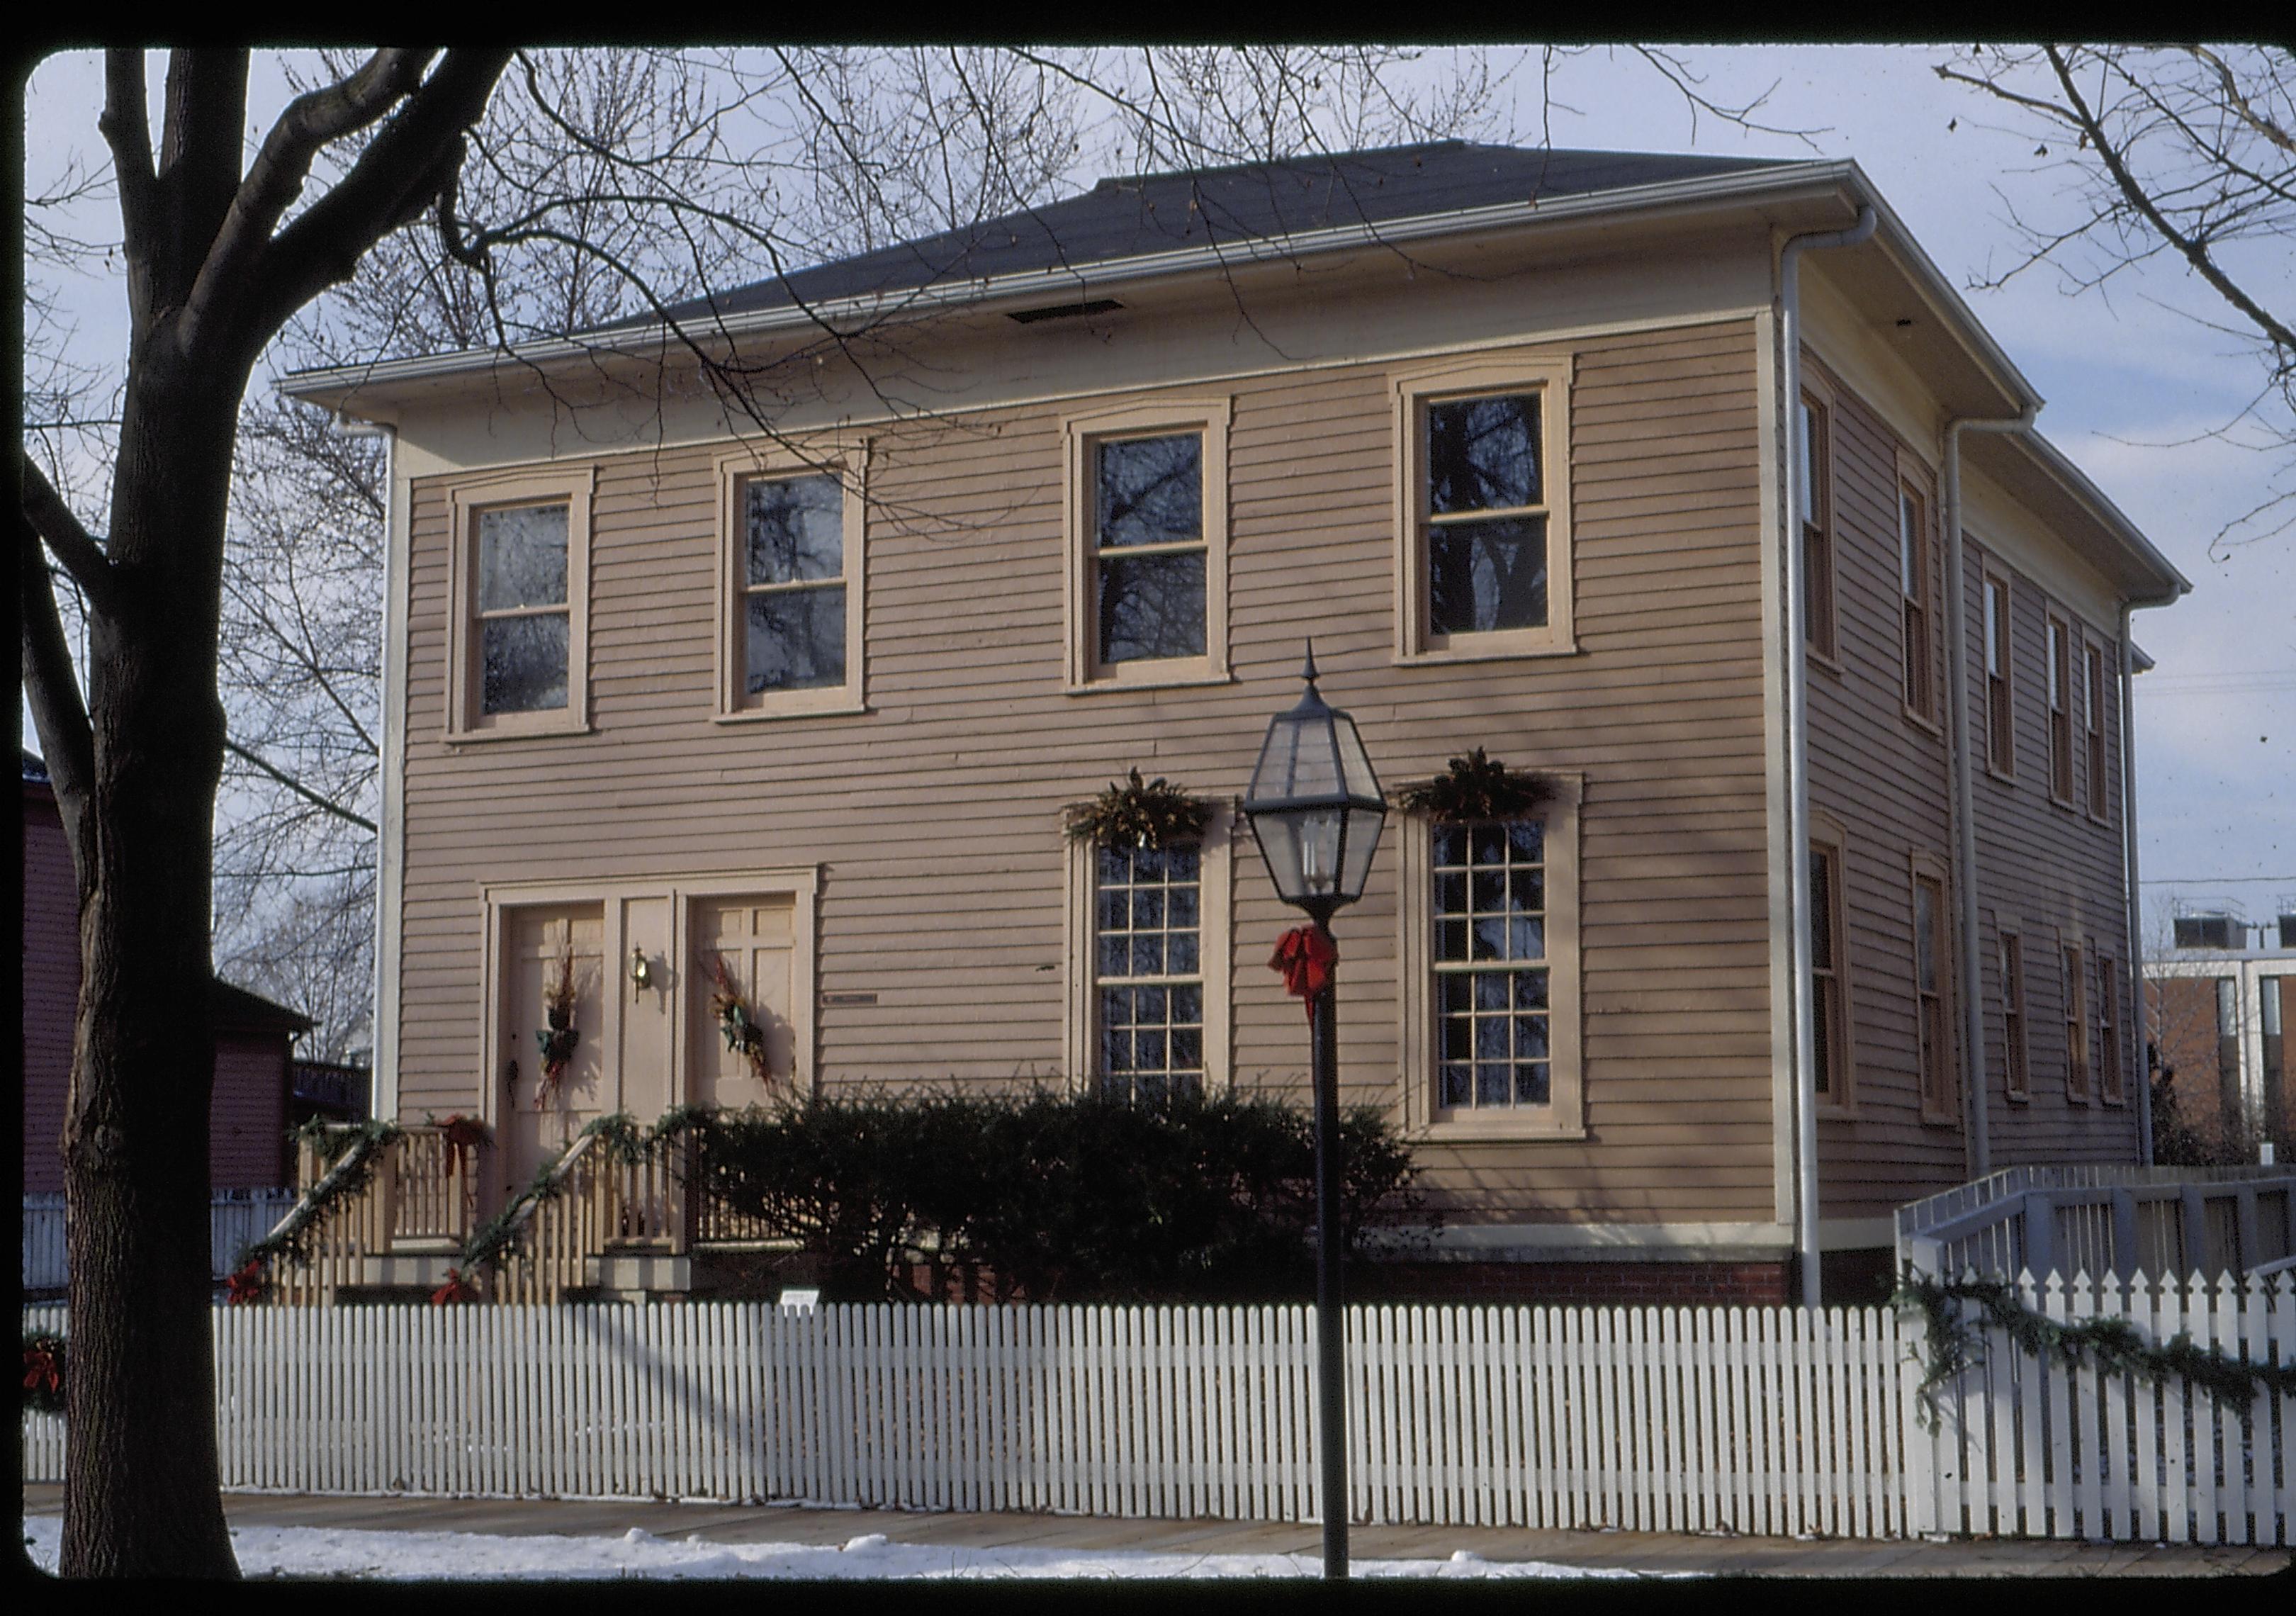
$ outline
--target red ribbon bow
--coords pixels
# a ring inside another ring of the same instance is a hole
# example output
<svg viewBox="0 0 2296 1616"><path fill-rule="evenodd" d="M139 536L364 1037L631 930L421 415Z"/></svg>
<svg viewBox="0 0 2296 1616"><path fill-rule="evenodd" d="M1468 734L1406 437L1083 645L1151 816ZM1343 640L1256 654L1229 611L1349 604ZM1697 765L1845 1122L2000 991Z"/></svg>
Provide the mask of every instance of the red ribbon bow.
<svg viewBox="0 0 2296 1616"><path fill-rule="evenodd" d="M439 1306L475 1300L478 1293L475 1288L464 1281L458 1267L448 1267L447 1280L433 1292L430 1299L431 1306Z"/></svg>
<svg viewBox="0 0 2296 1616"><path fill-rule="evenodd" d="M1322 928L1307 924L1285 932L1279 939L1269 967L1283 973L1287 992L1306 1000L1307 1013L1312 1021L1314 998L1330 983L1337 956L1334 945Z"/></svg>
<svg viewBox="0 0 2296 1616"><path fill-rule="evenodd" d="M266 1287L260 1260L250 1259L226 1277L226 1300L228 1305L245 1305L258 1300Z"/></svg>
<svg viewBox="0 0 2296 1616"><path fill-rule="evenodd" d="M54 1353L47 1348L37 1346L24 1349L24 1390L53 1394L61 1391L61 1375Z"/></svg>

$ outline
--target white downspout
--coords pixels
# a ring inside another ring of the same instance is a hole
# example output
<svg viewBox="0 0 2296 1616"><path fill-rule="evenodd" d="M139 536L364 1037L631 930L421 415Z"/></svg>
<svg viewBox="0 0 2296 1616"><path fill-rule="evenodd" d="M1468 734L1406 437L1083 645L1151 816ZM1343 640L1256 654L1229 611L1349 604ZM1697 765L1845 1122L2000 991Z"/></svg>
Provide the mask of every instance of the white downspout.
<svg viewBox="0 0 2296 1616"><path fill-rule="evenodd" d="M2134 1046L2124 1087L2136 1110L2141 1165L2152 1166L2154 1147L2152 1120L2152 1077L2149 1062L2137 846L2133 686L2135 673L2131 617L2136 608L2173 604L2179 595L2171 595L2122 602L2120 615L2120 707L2124 870L2127 935L2125 956L2131 980L2133 1007L2130 1021Z"/></svg>
<svg viewBox="0 0 2296 1616"><path fill-rule="evenodd" d="M398 907L395 897L400 875L399 839L404 817L392 772L397 763L395 715L402 710L403 659L398 649L405 627L402 619L403 552L397 526L401 512L396 484L397 426L385 422L359 424L338 410L332 429L345 437L380 439L384 447L385 528L384 619L380 673L382 689L378 763L381 799L378 820L375 936L371 988L370 1115L394 1119L398 1113L397 1020L398 949L391 930Z"/></svg>
<svg viewBox="0 0 2296 1616"><path fill-rule="evenodd" d="M1801 414L1799 257L1803 250L1857 245L1874 235L1879 217L1871 204L1861 204L1855 224L1846 230L1800 234L1785 241L1779 258L1780 317L1786 461L1783 501L1788 572L1784 622L1789 786L1788 849L1792 917L1791 956L1794 1033L1797 1202L1796 1251L1803 1306L1814 1308L1821 1305L1815 1077L1815 1028L1808 984L1811 980L1807 702L1806 583L1800 504Z"/></svg>
<svg viewBox="0 0 2296 1616"><path fill-rule="evenodd" d="M1990 1095L1984 1042L1977 848L1974 813L1972 721L1968 693L1969 653L1959 436L1964 430L2008 432L2030 429L2040 407L2035 403L2013 418L1954 418L1947 423L1943 439L1944 505L1947 552L1947 639L1951 657L1948 684L1954 783L1962 1038L1966 1050L1964 1112L1968 1120L1971 1178L1985 1177L1990 1169L1988 1112Z"/></svg>

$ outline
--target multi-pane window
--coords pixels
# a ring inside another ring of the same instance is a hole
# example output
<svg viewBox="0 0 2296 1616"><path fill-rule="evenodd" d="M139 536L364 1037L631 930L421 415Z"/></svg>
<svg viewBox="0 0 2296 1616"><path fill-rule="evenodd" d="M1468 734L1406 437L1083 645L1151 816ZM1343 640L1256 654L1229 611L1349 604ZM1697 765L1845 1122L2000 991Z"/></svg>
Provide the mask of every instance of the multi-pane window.
<svg viewBox="0 0 2296 1616"><path fill-rule="evenodd" d="M1925 508L1918 494L1901 484L1898 494L1899 575L1901 599L1904 703L1914 714L1928 721L1936 717L1930 614L1930 551Z"/></svg>
<svg viewBox="0 0 2296 1616"><path fill-rule="evenodd" d="M1814 1087L1820 1099L1838 1103L1846 1098L1847 1043L1844 985L1846 941L1842 925L1841 855L1840 847L1813 842L1809 853L1812 1001L1815 1059Z"/></svg>
<svg viewBox="0 0 2296 1616"><path fill-rule="evenodd" d="M1548 626L1550 565L1548 494L1542 420L1543 394L1536 391L1431 401L1424 406L1424 501L1422 516L1427 569L1429 632L1433 637L1538 628Z"/></svg>
<svg viewBox="0 0 2296 1616"><path fill-rule="evenodd" d="M1096 663L1106 666L1151 660L1203 657L1206 653L1208 556L1204 519L1203 435L1197 431L1100 440L1093 444L1092 553Z"/></svg>
<svg viewBox="0 0 2296 1616"><path fill-rule="evenodd" d="M2063 945L2062 950L2062 982L2066 1055L2066 1092L2069 1098L2087 1102L2090 1094L2090 1072L2087 1003L2087 978L2083 951L2078 945Z"/></svg>
<svg viewBox="0 0 2296 1616"><path fill-rule="evenodd" d="M1988 576L1984 580L1984 638L1987 682L1988 761L1995 771L2005 775L2013 773L2014 754L2012 700L2010 613L2007 585L2000 579Z"/></svg>
<svg viewBox="0 0 2296 1616"><path fill-rule="evenodd" d="M2120 1103L2124 1098L2121 1055L2117 1012L2119 997L2112 959L2099 954L2095 959L2096 991L2096 1036L2095 1062L2101 1097L2109 1103Z"/></svg>
<svg viewBox="0 0 2296 1616"><path fill-rule="evenodd" d="M1433 949L1438 1034L1437 1104L1453 1112L1549 1105L1553 1098L1546 847L1544 823L1534 818L1467 825L1436 824L1431 832Z"/></svg>
<svg viewBox="0 0 2296 1616"><path fill-rule="evenodd" d="M477 711L487 715L563 709L568 705L570 613L568 591L569 505L555 503L482 510L478 513L475 607L479 661Z"/></svg>
<svg viewBox="0 0 2296 1616"><path fill-rule="evenodd" d="M770 693L843 686L847 683L848 619L844 491L837 476L825 474L781 479L748 479L739 484L742 543L739 572L742 695L754 699Z"/></svg>
<svg viewBox="0 0 2296 1616"><path fill-rule="evenodd" d="M2108 817L2109 802L2104 716L2106 709L2105 669L2102 647L2091 645L2085 648L2086 755L2089 813L2100 820Z"/></svg>
<svg viewBox="0 0 2296 1616"><path fill-rule="evenodd" d="M1916 871L1913 885L1917 1056L1921 1099L1925 1117L1948 1120L1954 1114L1955 1093L1951 1032L1947 1015L1946 981L1948 972L1944 883L1938 876Z"/></svg>
<svg viewBox="0 0 2296 1616"><path fill-rule="evenodd" d="M1830 659L1836 650L1829 447L1830 424L1825 406L1807 393L1801 400L1800 416L1800 452L1796 471L1802 529L1805 636L1811 650Z"/></svg>
<svg viewBox="0 0 2296 1616"><path fill-rule="evenodd" d="M1998 939L2005 1054L2005 1089L2009 1097L2023 1100L2029 1096L2028 1051L2026 1033L2025 989L2021 937L2013 932L2002 932Z"/></svg>
<svg viewBox="0 0 2296 1616"><path fill-rule="evenodd" d="M1201 849L1196 845L1160 849L1102 848L1095 854L1094 993L1097 1037L1097 1077L1107 1091L1129 1097L1155 1098L1176 1090L1199 1093L1204 1078L1204 986L1201 954Z"/></svg>
<svg viewBox="0 0 2296 1616"><path fill-rule="evenodd" d="M2050 791L2052 798L2069 804L2072 800L2072 758L2071 677L2069 635L2065 625L2052 617L2047 623L2047 695L2050 750Z"/></svg>
<svg viewBox="0 0 2296 1616"><path fill-rule="evenodd" d="M2240 1118L2243 1102L2241 1066L2241 1023L2238 980L2232 978L2218 978L2215 981L2219 1116L2227 1120Z"/></svg>

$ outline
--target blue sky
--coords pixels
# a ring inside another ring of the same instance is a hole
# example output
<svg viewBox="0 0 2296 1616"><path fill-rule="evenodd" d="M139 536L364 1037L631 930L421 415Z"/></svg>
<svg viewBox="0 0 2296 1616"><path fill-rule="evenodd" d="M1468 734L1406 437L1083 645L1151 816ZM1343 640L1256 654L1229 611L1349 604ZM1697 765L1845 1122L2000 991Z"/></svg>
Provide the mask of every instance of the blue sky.
<svg viewBox="0 0 2296 1616"><path fill-rule="evenodd" d="M2067 296L2053 270L2035 269L1997 291L1964 291L1970 306L2048 401L2038 424L2153 540L2195 587L2177 607L2137 615L2136 638L2160 666L2136 682L2140 853L2148 909L2229 899L2259 919L2296 902L2296 531L2211 556L2218 528L2265 496L2266 465L2257 455L2216 440L2164 448L2225 422L2248 400L2255 368L2193 317L2227 317L2181 264L2161 259L2125 276L2111 296ZM2062 184L2021 137L1982 127L1998 117L1972 92L1937 78L1939 46L1693 47L1683 52L1717 101L1743 100L1770 89L1765 119L1813 130L1813 146L1698 116L1646 65L1623 52L1578 56L1558 70L1550 131L1557 145L1751 155L1855 157L1950 279L1962 285L2017 255L2007 205L2046 218ZM36 190L70 150L99 157L100 73L91 54L53 57L32 76L28 111L29 184ZM91 273L63 288L82 353L109 360L124 347L125 308L117 279ZM2296 287L2296 256L2284 252L2239 260L2266 303L2285 309ZM1516 140L1535 143L1542 123L1535 58L1510 82ZM276 68L258 58L250 135L257 139L283 96ZM88 228L116 231L116 222L98 209Z"/></svg>

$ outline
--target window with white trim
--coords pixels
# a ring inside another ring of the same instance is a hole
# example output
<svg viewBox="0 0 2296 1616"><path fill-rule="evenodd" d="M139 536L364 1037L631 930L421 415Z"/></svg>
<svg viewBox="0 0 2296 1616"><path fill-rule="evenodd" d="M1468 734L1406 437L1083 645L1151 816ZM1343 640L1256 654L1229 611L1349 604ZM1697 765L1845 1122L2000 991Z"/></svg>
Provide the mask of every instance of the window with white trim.
<svg viewBox="0 0 2296 1616"><path fill-rule="evenodd" d="M2103 823L2109 818L2110 799L2105 723L2107 688L2103 649L2090 644L2084 648L2086 766L2087 779L2087 809L2092 817Z"/></svg>
<svg viewBox="0 0 2296 1616"><path fill-rule="evenodd" d="M1851 1040L1849 1019L1848 944L1844 882L1845 837L1838 824L1813 818L1809 849L1811 996L1816 1065L1813 1082L1819 1103L1841 1107L1849 1102Z"/></svg>
<svg viewBox="0 0 2296 1616"><path fill-rule="evenodd" d="M862 592L865 502L857 477L858 452L816 464L760 465L746 448L719 460L725 540L721 562L718 714L727 718L859 710L863 702Z"/></svg>
<svg viewBox="0 0 2296 1616"><path fill-rule="evenodd" d="M1837 637L1830 414L1826 396L1806 390L1799 408L1799 451L1795 463L1802 529L1805 640L1811 652L1829 661L1837 655Z"/></svg>
<svg viewBox="0 0 2296 1616"><path fill-rule="evenodd" d="M1409 1125L1440 1134L1576 1136L1583 1118L1577 958L1577 784L1568 781L1559 797L1533 814L1509 820L1450 824L1408 817L1400 825L1406 891L1404 924L1406 1114Z"/></svg>
<svg viewBox="0 0 2296 1616"><path fill-rule="evenodd" d="M1570 365L1567 359L1494 358L1412 372L1397 380L1399 443L1398 599L1399 646L1404 657L1499 656L1572 651L1567 412Z"/></svg>
<svg viewBox="0 0 2296 1616"><path fill-rule="evenodd" d="M1956 1054L1950 1014L1950 944L1946 879L1941 863L1930 855L1916 854L1912 864L1913 951L1917 1075L1923 1120L1926 1122L1948 1123L1959 1120Z"/></svg>
<svg viewBox="0 0 2296 1616"><path fill-rule="evenodd" d="M452 667L447 716L449 734L459 739L578 731L586 725L587 585L592 471L522 472L472 480L450 490L449 505L455 538L449 652Z"/></svg>
<svg viewBox="0 0 2296 1616"><path fill-rule="evenodd" d="M2073 693L2069 628L2053 614L2046 623L2046 689L2050 752L2050 794L2053 800L2070 807L2073 800L2072 704Z"/></svg>
<svg viewBox="0 0 2296 1616"><path fill-rule="evenodd" d="M2008 778L2014 775L2014 754L2011 622L2009 585L2004 578L1988 572L1983 582L1985 664L1987 683L1988 765L1997 774Z"/></svg>
<svg viewBox="0 0 2296 1616"><path fill-rule="evenodd" d="M1902 699L1906 711L1923 723L1935 724L1937 712L1931 609L1931 548L1926 500L1915 488L1901 480L1898 490L1902 653Z"/></svg>
<svg viewBox="0 0 2296 1616"><path fill-rule="evenodd" d="M1069 495L1069 687L1072 690L1223 681L1226 677L1226 435L1229 399L1168 400L1091 411L1066 421Z"/></svg>
<svg viewBox="0 0 2296 1616"><path fill-rule="evenodd" d="M1200 841L1154 849L1070 844L1072 931L1069 1054L1071 1073L1080 1081L1117 1097L1152 1100L1172 1093L1199 1093L1228 1081L1228 887L1231 862L1228 815L1215 807Z"/></svg>

